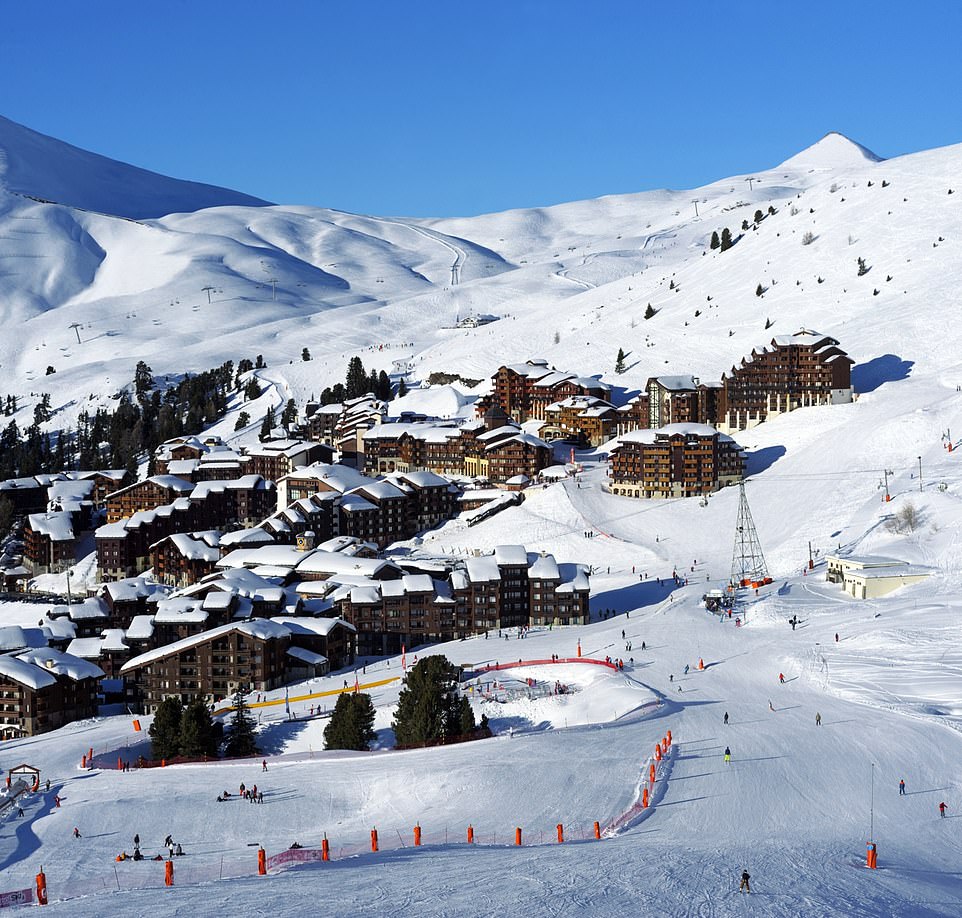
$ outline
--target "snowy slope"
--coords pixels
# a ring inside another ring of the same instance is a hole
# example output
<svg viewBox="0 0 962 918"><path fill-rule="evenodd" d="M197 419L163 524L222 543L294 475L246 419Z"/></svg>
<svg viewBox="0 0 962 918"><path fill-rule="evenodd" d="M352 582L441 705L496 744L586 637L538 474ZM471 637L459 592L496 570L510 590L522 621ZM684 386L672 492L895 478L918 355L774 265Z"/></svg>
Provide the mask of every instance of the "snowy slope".
<svg viewBox="0 0 962 918"><path fill-rule="evenodd" d="M37 132L0 116L0 189L78 208L135 219L140 219L228 204L257 206L268 203L249 195L219 187L170 178L89 152Z"/></svg>

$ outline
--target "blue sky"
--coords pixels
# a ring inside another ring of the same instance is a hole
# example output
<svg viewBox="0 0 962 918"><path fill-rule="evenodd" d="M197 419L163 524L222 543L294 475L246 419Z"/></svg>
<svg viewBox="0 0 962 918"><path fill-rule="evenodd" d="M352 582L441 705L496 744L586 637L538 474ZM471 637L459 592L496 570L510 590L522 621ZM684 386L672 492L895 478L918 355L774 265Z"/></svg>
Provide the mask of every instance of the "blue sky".
<svg viewBox="0 0 962 918"><path fill-rule="evenodd" d="M232 187L279 202L318 205L359 212L408 215L463 215L662 187L684 188L778 163L831 130L841 131L884 157L962 141L958 66L962 3L823 2L566 2L297 2L253 3L246 0L158 0L11 2L0 5L0 114L79 146L170 175Z"/></svg>

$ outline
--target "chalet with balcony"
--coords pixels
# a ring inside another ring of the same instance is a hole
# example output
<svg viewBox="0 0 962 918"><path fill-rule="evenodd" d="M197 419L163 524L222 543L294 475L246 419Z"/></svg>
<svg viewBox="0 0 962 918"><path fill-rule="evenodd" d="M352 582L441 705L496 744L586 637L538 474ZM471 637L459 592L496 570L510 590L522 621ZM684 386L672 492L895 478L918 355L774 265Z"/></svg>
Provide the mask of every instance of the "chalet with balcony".
<svg viewBox="0 0 962 918"><path fill-rule="evenodd" d="M638 430L623 435L611 452L610 475L612 493L631 497L664 498L704 496L742 479L744 472L744 457L742 449L732 438L707 425L697 424L675 424L656 430Z"/></svg>

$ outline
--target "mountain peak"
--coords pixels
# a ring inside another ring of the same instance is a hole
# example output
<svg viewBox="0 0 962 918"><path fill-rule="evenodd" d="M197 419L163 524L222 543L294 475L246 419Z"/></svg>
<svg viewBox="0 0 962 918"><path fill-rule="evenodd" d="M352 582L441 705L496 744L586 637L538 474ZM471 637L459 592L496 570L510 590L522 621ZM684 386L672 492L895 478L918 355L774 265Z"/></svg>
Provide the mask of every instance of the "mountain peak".
<svg viewBox="0 0 962 918"><path fill-rule="evenodd" d="M226 188L176 179L113 160L101 155L83 150L0 116L0 188L10 191L77 208L134 219L148 219L179 212L191 212L208 207L228 205L264 206L269 202Z"/></svg>
<svg viewBox="0 0 962 918"><path fill-rule="evenodd" d="M838 132L832 131L824 135L820 140L781 163L776 169L787 168L813 168L822 169L843 168L879 162L883 159L867 148Z"/></svg>

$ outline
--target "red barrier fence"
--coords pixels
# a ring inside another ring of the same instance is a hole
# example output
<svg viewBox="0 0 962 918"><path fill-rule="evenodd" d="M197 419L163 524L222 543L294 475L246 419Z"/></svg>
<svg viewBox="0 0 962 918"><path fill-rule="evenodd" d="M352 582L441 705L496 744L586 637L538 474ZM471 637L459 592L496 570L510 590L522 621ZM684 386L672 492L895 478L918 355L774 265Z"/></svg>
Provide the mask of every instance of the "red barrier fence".
<svg viewBox="0 0 962 918"><path fill-rule="evenodd" d="M573 658L545 659L523 661L501 664L497 664L480 667L470 670L472 674L494 671L508 670L520 667L577 663L599 665L618 671L618 667L615 663L604 660L584 657L577 657Z"/></svg>

